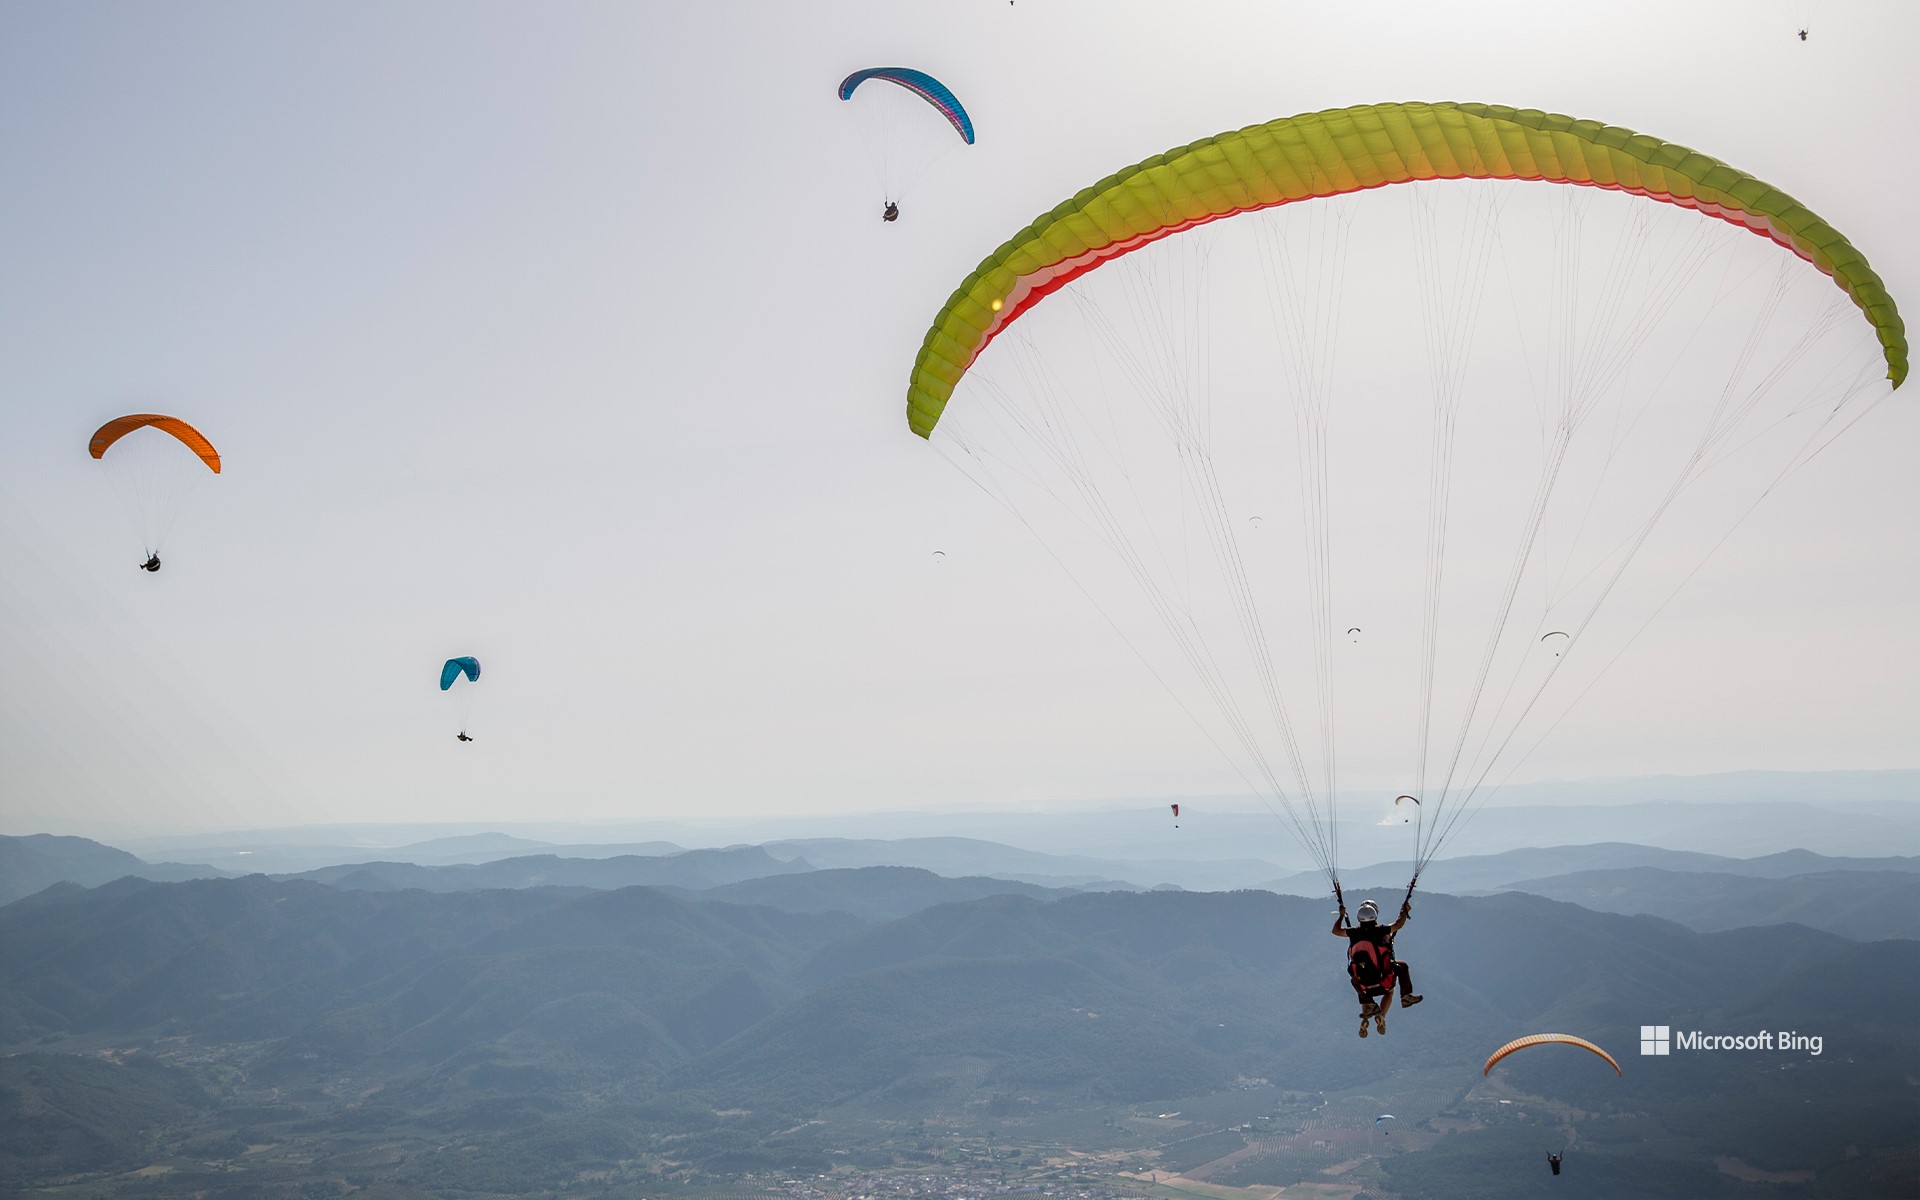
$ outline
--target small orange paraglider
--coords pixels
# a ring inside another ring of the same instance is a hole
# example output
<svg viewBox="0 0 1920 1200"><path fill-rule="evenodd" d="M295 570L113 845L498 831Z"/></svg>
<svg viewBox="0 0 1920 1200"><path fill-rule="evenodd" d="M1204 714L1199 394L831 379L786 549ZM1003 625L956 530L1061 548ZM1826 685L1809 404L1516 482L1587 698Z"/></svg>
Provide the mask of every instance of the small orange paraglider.
<svg viewBox="0 0 1920 1200"><path fill-rule="evenodd" d="M121 416L103 424L89 439L89 456L102 462L142 543L145 559L138 568L152 574L161 570L160 547L190 492L212 475L221 474L221 457L212 444L196 427L179 418L152 412ZM127 436L149 429L168 437Z"/></svg>

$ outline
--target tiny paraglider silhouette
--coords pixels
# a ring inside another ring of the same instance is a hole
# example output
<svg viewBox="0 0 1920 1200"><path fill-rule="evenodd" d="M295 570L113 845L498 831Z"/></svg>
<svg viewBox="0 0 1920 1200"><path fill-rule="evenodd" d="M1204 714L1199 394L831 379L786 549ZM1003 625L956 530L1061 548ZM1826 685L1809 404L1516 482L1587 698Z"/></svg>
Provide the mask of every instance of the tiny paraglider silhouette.
<svg viewBox="0 0 1920 1200"><path fill-rule="evenodd" d="M946 556L944 551L937 550L932 553L933 560L936 564L943 563Z"/></svg>
<svg viewBox="0 0 1920 1200"><path fill-rule="evenodd" d="M1402 801L1411 801L1416 805L1416 809L1420 805L1420 801L1414 796L1404 794L1396 797L1394 802L1396 810L1398 810ZM1403 817L1403 823L1409 823L1409 818Z"/></svg>
<svg viewBox="0 0 1920 1200"><path fill-rule="evenodd" d="M1353 627L1346 630L1351 641L1357 644L1357 639L1356 635L1363 631L1358 627Z"/></svg>
<svg viewBox="0 0 1920 1200"><path fill-rule="evenodd" d="M1550 639L1557 638L1563 639L1562 643L1555 643L1554 657L1560 657L1564 646L1570 643L1570 635L1562 631L1553 631L1544 635L1540 640L1542 644L1548 643Z"/></svg>
<svg viewBox="0 0 1920 1200"><path fill-rule="evenodd" d="M161 561L157 554L150 554L147 560L141 564L139 569L149 572L158 572L161 568Z"/></svg>
<svg viewBox="0 0 1920 1200"><path fill-rule="evenodd" d="M1808 30L1803 28L1798 31L1798 37L1803 43L1808 39ZM1555 1172L1558 1173L1557 1166Z"/></svg>
<svg viewBox="0 0 1920 1200"><path fill-rule="evenodd" d="M1549 1153L1548 1160L1553 1175L1558 1176L1561 1172L1562 1155L1556 1153Z"/></svg>
<svg viewBox="0 0 1920 1200"><path fill-rule="evenodd" d="M1380 1127L1383 1122L1397 1120L1393 1114L1382 1114L1376 1117L1375 1126ZM1383 1136L1390 1135L1390 1129L1381 1129Z"/></svg>
<svg viewBox="0 0 1920 1200"><path fill-rule="evenodd" d="M899 214L899 208L896 202L890 200L885 203L883 210L883 221L889 223L897 221Z"/></svg>
<svg viewBox="0 0 1920 1200"><path fill-rule="evenodd" d="M1174 827L1179 829L1180 806L1178 803L1174 803L1170 806L1174 820Z"/></svg>

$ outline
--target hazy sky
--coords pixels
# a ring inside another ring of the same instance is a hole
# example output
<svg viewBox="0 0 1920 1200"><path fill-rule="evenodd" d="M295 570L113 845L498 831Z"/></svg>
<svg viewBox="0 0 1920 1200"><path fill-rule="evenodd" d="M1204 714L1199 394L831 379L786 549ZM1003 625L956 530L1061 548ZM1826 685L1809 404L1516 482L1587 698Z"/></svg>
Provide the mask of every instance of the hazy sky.
<svg viewBox="0 0 1920 1200"><path fill-rule="evenodd" d="M1911 233L1920 5L1821 3L1805 44L1793 36L1811 3L1648 4L664 3L460 3L0 5L0 553L0 827L10 833L406 819L602 819L1006 804L1219 789L1213 753L1029 538L904 425L905 382L922 333L949 292L982 256L1041 211L1120 166L1205 135L1297 112L1386 99L1483 100L1595 117L1699 148L1787 189L1853 239L1899 299L1920 306L1920 246ZM1902 393L1767 504L1529 765L1526 777L1913 766L1920 707L1915 403ZM881 225L874 177L834 84L851 69L888 62L921 66L949 82L971 108L980 144L937 163L897 225ZM84 440L106 417L144 409L188 416L219 444L227 467L179 518L160 575L136 572L139 548ZM485 662L471 746L461 746L435 675L449 654Z"/></svg>

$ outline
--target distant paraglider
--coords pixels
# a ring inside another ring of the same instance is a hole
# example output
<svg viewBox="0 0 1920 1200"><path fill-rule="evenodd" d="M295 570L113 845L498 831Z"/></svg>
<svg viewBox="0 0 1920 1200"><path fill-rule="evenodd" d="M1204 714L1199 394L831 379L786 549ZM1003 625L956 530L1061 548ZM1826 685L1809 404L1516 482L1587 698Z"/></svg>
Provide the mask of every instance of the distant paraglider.
<svg viewBox="0 0 1920 1200"><path fill-rule="evenodd" d="M1376 1117L1375 1126L1378 1129L1384 1122L1397 1120L1393 1114L1382 1114ZM1381 1129L1383 1136L1390 1135L1390 1129Z"/></svg>
<svg viewBox="0 0 1920 1200"><path fill-rule="evenodd" d="M864 136L878 168L884 193L883 222L894 223L899 219L901 199L932 163L956 147L950 136L937 132L934 114L944 118L965 145L975 144L973 121L952 91L930 74L908 67L876 67L853 72L842 81L837 92L841 101L852 101L859 92ZM870 81L894 86L862 89Z"/></svg>
<svg viewBox="0 0 1920 1200"><path fill-rule="evenodd" d="M216 475L221 472L221 456L200 430L178 417L146 413L121 416L105 423L92 436L88 445L91 457L102 462L141 541L146 558L138 568L152 574L162 569L159 549L188 495L207 479L201 468ZM151 434L129 437L143 430L152 430Z"/></svg>
<svg viewBox="0 0 1920 1200"><path fill-rule="evenodd" d="M1353 627L1346 630L1351 641L1357 644L1357 635L1363 631L1358 627Z"/></svg>
<svg viewBox="0 0 1920 1200"><path fill-rule="evenodd" d="M1507 1043L1495 1051L1489 1058L1483 1068L1483 1076L1490 1073L1492 1067L1509 1055L1519 1050L1538 1045L1551 1044L1568 1044L1587 1051L1604 1060L1615 1069L1617 1075L1624 1077L1619 1064L1608 1052L1588 1040L1567 1034L1550 1033L1526 1036Z"/></svg>
<svg viewBox="0 0 1920 1200"><path fill-rule="evenodd" d="M1175 829L1179 828L1180 806L1177 802L1170 806L1171 808Z"/></svg>
<svg viewBox="0 0 1920 1200"><path fill-rule="evenodd" d="M1543 636L1540 640L1542 644L1548 644L1551 639L1558 638L1563 640L1558 643L1553 643L1555 657L1560 657L1564 646L1570 643L1570 635L1561 631L1552 631Z"/></svg>
<svg viewBox="0 0 1920 1200"><path fill-rule="evenodd" d="M458 696L459 724L458 740L464 744L474 740L466 731L472 703L472 684L476 684L481 674L481 665L476 657L464 656L447 659L440 673L440 691L447 692L464 676L470 686L462 688Z"/></svg>

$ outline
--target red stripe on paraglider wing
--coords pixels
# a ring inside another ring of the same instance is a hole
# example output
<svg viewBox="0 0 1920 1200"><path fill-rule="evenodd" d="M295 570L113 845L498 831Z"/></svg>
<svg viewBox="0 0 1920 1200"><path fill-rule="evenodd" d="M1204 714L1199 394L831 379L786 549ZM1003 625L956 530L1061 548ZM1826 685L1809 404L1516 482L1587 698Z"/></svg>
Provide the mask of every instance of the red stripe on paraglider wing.
<svg viewBox="0 0 1920 1200"><path fill-rule="evenodd" d="M1103 263L1151 243L1195 227L1255 209L1239 209L1164 227L1122 241L1110 243L1018 277L1014 286L973 350L967 364L968 369L996 336L1033 305Z"/></svg>

